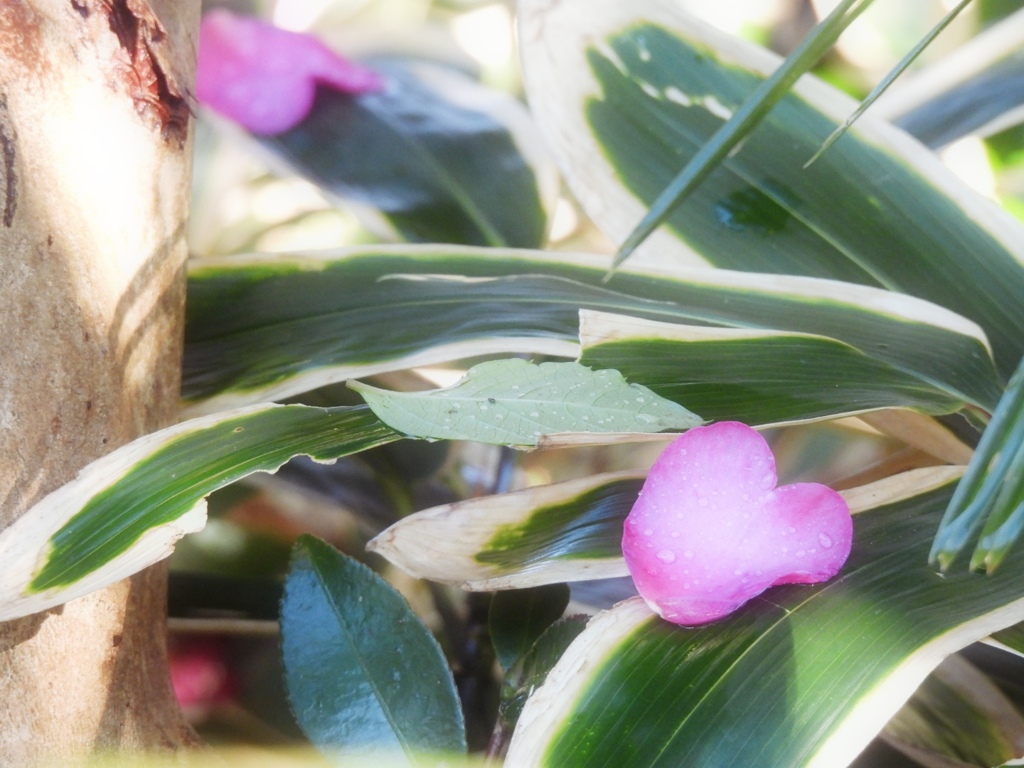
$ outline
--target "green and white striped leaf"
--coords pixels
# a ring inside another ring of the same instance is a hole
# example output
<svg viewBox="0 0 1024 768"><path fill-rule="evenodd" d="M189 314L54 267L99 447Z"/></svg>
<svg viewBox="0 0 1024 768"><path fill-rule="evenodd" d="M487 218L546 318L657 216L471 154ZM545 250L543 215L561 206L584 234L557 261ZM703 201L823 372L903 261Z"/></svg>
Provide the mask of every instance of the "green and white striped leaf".
<svg viewBox="0 0 1024 768"><path fill-rule="evenodd" d="M633 473L612 473L435 507L406 517L373 539L367 547L413 576L480 591L524 588L546 584L623 576L628 574L621 553L622 526L643 484L643 477ZM938 467L909 472L842 492L853 513L900 501L961 476L960 467Z"/></svg>
<svg viewBox="0 0 1024 768"><path fill-rule="evenodd" d="M369 543L367 549L381 555L410 575L479 591L523 588L554 583L623 576L628 574L621 556L622 523L637 497L644 479L630 472L594 476L578 480L444 505L410 515L384 531Z"/></svg>
<svg viewBox="0 0 1024 768"><path fill-rule="evenodd" d="M592 370L577 363L544 363L537 365L518 359L485 362L472 367L460 381L447 388L426 392L398 392L379 389L360 382L349 382L382 421L400 433L417 438L466 440L519 447L536 447L543 437L565 433L653 433L685 430L703 423L701 417L637 384L630 384L616 370Z"/></svg>
<svg viewBox="0 0 1024 768"><path fill-rule="evenodd" d="M911 373L985 410L992 410L1003 391L983 333L975 324L933 304L878 289L818 279L687 268L627 269L617 273L612 288L601 284L607 261L601 256L442 246L379 246L312 255L236 257L196 262L189 275L183 393L193 412L205 412L290 396L330 383L395 370L487 355L524 353L576 358L580 308L669 322L818 334L849 344L870 357Z"/></svg>
<svg viewBox="0 0 1024 768"><path fill-rule="evenodd" d="M1024 576L1024 561L1010 561L996 577L965 573L942 577L925 564L931 535L952 491L948 483L921 489L913 496L855 517L854 550L837 578L821 585L776 587L724 620L701 628L683 628L661 621L638 597L597 616L568 650L523 710L507 759L515 766L584 766L755 765L766 768L836 768L850 763L945 656L1024 616L1024 602L1018 585Z"/></svg>
<svg viewBox="0 0 1024 768"><path fill-rule="evenodd" d="M906 407L933 414L953 413L964 406L963 400L890 364L878 361L845 343L818 335L680 325L586 311L581 313L581 362L589 367L618 369L630 381L641 381L662 397L689 405L709 420L731 419L759 425L832 417L883 408Z"/></svg>
<svg viewBox="0 0 1024 768"><path fill-rule="evenodd" d="M805 78L778 104L733 156L704 182L637 254L650 264L681 260L739 270L813 275L878 286L925 298L979 322L991 340L1000 372L1007 377L1024 351L1024 315L1018 298L1024 294L1024 231L1010 215L964 186L930 152L901 131L867 114L810 168L803 167L834 128L856 109L856 103L812 78ZM541 0L521 0L520 35L529 101L574 191L589 214L619 243L695 152L779 62L773 54L697 22L669 0L566 0L554 4Z"/></svg>
<svg viewBox="0 0 1024 768"><path fill-rule="evenodd" d="M325 462L399 439L399 435L384 425L365 407L318 408L303 406L263 405L184 422L138 439L86 466L75 479L44 498L0 534L0 621L31 614L65 602L122 579L168 556L181 536L202 529L206 520L205 497L215 490L257 471L274 472L291 457L302 454Z"/></svg>

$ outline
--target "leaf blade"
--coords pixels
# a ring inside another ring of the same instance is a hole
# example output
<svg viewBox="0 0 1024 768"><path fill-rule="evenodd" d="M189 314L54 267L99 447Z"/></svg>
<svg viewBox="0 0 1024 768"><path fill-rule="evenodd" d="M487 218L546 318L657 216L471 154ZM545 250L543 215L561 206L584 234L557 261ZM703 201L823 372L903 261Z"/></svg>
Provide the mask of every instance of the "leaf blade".
<svg viewBox="0 0 1024 768"><path fill-rule="evenodd" d="M810 70L834 44L840 35L870 4L872 0L843 0L815 28L771 75L760 84L705 143L653 202L644 217L627 237L617 252L612 263L613 270L632 254L636 249L697 186L752 132L771 109L792 87L799 77Z"/></svg>
<svg viewBox="0 0 1024 768"><path fill-rule="evenodd" d="M579 309L689 324L816 333L840 340L879 360L922 375L986 408L994 408L1002 390L984 335L976 325L935 305L871 288L830 281L682 268L620 270L613 290L599 284L607 266L600 256L443 247L406 246L363 248L324 254L211 260L194 264L190 276L183 390L194 411L203 412L292 395L325 384L384 372L483 355L528 353L574 358L578 355Z"/></svg>
<svg viewBox="0 0 1024 768"><path fill-rule="evenodd" d="M389 392L355 381L348 385L361 394L378 417L396 431L419 438L468 440L522 447L535 447L542 437L562 433L655 433L670 430L684 430L702 423L701 419L677 404L659 397L645 387L627 383L616 370L593 370L575 363L545 363L534 365L518 358L481 363L470 369L462 380L447 388L424 393Z"/></svg>
<svg viewBox="0 0 1024 768"><path fill-rule="evenodd" d="M85 467L76 479L44 498L0 534L0 554L6 566L0 582L0 618L13 618L59 604L123 578L169 555L176 539L205 525L205 495L255 471L273 471L294 455L305 454L324 461L394 441L400 437L362 407L325 409L302 406L264 405L181 423L134 441Z"/></svg>
<svg viewBox="0 0 1024 768"><path fill-rule="evenodd" d="M308 117L295 128L275 136L259 138L260 145L329 193L378 210L402 238L417 242L448 242L478 245L536 247L542 243L547 223L544 205L553 188L552 168L546 166L525 113L514 100L482 86L457 71L423 63L381 60L372 65L387 78L387 89L355 96L321 90Z"/></svg>
<svg viewBox="0 0 1024 768"><path fill-rule="evenodd" d="M465 753L466 747L463 718L451 672L435 639L394 589L362 564L344 556L313 536L302 536L297 543L282 602L282 649L289 699L302 729L321 750L351 756L368 756L380 753L400 754L413 765L428 753Z"/></svg>
<svg viewBox="0 0 1024 768"><path fill-rule="evenodd" d="M633 381L641 381L664 398L685 403L710 420L735 420L750 424L778 424L826 418L882 408L909 408L932 414L956 412L966 405L960 397L891 365L877 361L837 340L815 335L677 325L584 311L581 315L581 363L596 368L614 368Z"/></svg>

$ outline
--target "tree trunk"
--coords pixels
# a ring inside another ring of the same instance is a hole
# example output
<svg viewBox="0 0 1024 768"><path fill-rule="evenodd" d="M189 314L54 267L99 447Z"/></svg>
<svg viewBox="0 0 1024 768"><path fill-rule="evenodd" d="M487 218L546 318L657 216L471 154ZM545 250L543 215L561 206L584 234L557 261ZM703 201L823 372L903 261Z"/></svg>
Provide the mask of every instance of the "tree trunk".
<svg viewBox="0 0 1024 768"><path fill-rule="evenodd" d="M0 528L5 527L44 495L70 480L82 466L135 437L173 422L178 400L184 295L185 229L190 175L191 121L187 100L193 81L199 0L0 0L0 359ZM166 572L160 567L41 615L0 624L0 766L72 765L95 750L173 748L193 741L170 689L165 646Z"/></svg>

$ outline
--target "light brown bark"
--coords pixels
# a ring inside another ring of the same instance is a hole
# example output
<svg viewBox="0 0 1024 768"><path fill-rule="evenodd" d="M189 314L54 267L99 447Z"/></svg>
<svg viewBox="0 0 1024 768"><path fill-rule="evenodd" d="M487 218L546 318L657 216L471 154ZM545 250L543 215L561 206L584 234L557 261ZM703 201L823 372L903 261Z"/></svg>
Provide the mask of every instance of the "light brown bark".
<svg viewBox="0 0 1024 768"><path fill-rule="evenodd" d="M186 249L184 231L189 186L191 121L186 102L193 78L199 0L0 0L0 527L6 527L43 495L70 480L81 467L117 446L175 420L179 385ZM92 750L174 748L193 739L178 710L169 684L165 643L166 573L159 567L47 613L0 624L0 766L71 765Z"/></svg>

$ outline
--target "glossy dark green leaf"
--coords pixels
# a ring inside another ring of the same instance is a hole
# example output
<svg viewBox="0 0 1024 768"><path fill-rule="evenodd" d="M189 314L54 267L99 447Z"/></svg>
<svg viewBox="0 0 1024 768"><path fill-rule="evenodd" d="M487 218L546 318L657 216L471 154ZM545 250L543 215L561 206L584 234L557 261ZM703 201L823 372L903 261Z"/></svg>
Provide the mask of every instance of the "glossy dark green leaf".
<svg viewBox="0 0 1024 768"><path fill-rule="evenodd" d="M931 534L953 491L948 484L855 516L853 553L837 578L821 585L776 587L720 622L698 628L681 628L658 619L638 597L598 616L568 650L527 705L509 751L509 763L519 766L602 766L755 765L766 768L847 765L876 734L942 657L1024 617L1020 588L1024 560L1009 560L995 577L961 572L941 577L925 564Z"/></svg>
<svg viewBox="0 0 1024 768"><path fill-rule="evenodd" d="M361 394L378 418L402 434L421 438L466 440L522 447L536 447L544 436L565 433L650 433L681 431L703 424L702 419L673 401L660 397L642 385L627 382L616 370L593 370L577 363L542 363L537 365L517 358L483 362L472 367L463 378L448 388L424 392L397 392L375 388L357 381L349 385Z"/></svg>
<svg viewBox="0 0 1024 768"><path fill-rule="evenodd" d="M296 545L292 566L287 579L281 615L283 656L289 701L302 729L319 748L341 756L358 757L376 756L390 764L418 764L420 754L466 752L463 718L454 682L439 645L398 592L368 568L313 537L303 535Z"/></svg>
<svg viewBox="0 0 1024 768"><path fill-rule="evenodd" d="M206 495L256 471L275 471L292 456L304 454L319 460L330 460L391 442L399 437L364 407L316 408L312 407L265 405L185 422L138 439L85 467L74 480L43 499L0 535L0 560L5 564L0 580L0 618L13 618L56 605L119 580L169 555L177 539L204 526Z"/></svg>
<svg viewBox="0 0 1024 768"><path fill-rule="evenodd" d="M512 664L528 650L543 632L563 614L569 602L570 594L569 588L563 584L554 584L527 589L498 592L492 599L488 620L488 628L497 658L503 670L508 671Z"/></svg>
<svg viewBox="0 0 1024 768"><path fill-rule="evenodd" d="M828 281L680 268L622 270L609 287L600 284L607 267L604 257L509 250L403 246L368 248L315 256L231 258L196 263L190 273L183 393L198 409L209 410L291 395L332 382L392 370L482 355L525 352L570 357L577 356L580 308L678 323L812 333L842 341L871 357L913 374L986 410L995 407L1002 389L979 328L934 305L883 291Z"/></svg>
<svg viewBox="0 0 1024 768"><path fill-rule="evenodd" d="M502 692L500 711L504 726L509 732L513 729L529 696L542 685L548 674L572 642L584 630L589 616L577 615L559 620L547 628L528 649L508 670ZM498 592L496 598L508 593Z"/></svg>
<svg viewBox="0 0 1024 768"><path fill-rule="evenodd" d="M260 137L260 142L298 172L331 194L378 210L406 241L519 247L539 247L546 235L546 218L534 165L524 156L507 116L519 109L512 99L486 89L460 73L435 66L382 60L370 64L387 78L387 87L380 91L353 96L321 88L309 116L294 129L271 137ZM517 130L525 127L525 115L516 115Z"/></svg>
<svg viewBox="0 0 1024 768"><path fill-rule="evenodd" d="M886 288L928 299L978 322L991 340L999 370L1008 377L1024 351L1024 314L1018 310L1024 290L1024 237L1019 222L957 181L933 156L901 132L867 115L811 167L803 167L827 136L856 106L820 82L806 79L775 107L743 145L676 210L639 258L663 263L675 258L738 270L814 275ZM765 51L696 22L675 4L653 1L625 4L612 0L569 0L553 5L536 1L521 18L529 101L584 208L616 242L626 235L677 173L777 65L778 60Z"/></svg>

